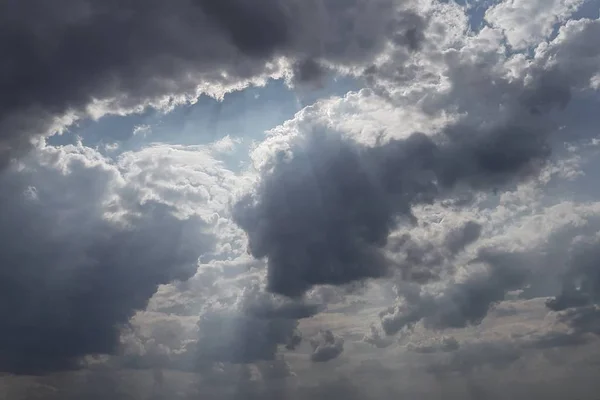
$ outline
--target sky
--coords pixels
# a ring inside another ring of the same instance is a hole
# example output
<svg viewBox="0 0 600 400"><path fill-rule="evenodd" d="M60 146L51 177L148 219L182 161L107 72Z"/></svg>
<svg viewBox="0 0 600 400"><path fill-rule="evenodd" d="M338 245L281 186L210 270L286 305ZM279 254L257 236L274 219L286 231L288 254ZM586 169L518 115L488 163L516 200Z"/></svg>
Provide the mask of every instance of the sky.
<svg viewBox="0 0 600 400"><path fill-rule="evenodd" d="M0 398L9 400L130 399L460 399L597 399L600 358L600 118L600 0L53 0L0 0Z"/></svg>

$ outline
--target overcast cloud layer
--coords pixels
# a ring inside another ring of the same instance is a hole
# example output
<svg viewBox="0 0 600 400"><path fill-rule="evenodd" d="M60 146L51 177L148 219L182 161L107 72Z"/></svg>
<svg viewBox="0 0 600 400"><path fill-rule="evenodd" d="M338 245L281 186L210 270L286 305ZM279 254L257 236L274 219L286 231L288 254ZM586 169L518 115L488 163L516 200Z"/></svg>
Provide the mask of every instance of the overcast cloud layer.
<svg viewBox="0 0 600 400"><path fill-rule="evenodd" d="M268 0L82 1L0 0L0 398L17 399L333 398L596 399L600 325L600 192L597 188L599 158L600 4L597 0L518 1L514 0L447 1L435 0ZM237 112L218 113L200 124L195 118L211 114L203 95L212 96ZM250 132L210 132L221 118ZM281 114L284 93L297 96L296 113ZM253 124L264 118L281 122L264 133ZM239 92L250 93L252 105L240 101Z"/></svg>

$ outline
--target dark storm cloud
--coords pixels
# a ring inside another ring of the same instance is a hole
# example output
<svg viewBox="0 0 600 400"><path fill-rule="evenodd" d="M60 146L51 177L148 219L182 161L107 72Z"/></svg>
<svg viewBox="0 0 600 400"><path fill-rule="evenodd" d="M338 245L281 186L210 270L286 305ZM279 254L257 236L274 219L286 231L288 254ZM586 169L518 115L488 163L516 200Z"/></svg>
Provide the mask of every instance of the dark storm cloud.
<svg viewBox="0 0 600 400"><path fill-rule="evenodd" d="M132 0L125 3L114 0L58 0L50 3L43 0L0 0L0 93L0 162L4 163L28 150L31 137L47 133L56 118L70 112L84 116L87 108L94 100L109 101L111 108L131 109L168 95L194 95L198 84L234 85L247 79L274 72L274 67L267 64L279 56L287 57L293 61L317 58L333 63L348 66L370 62L395 35L414 30L418 17L407 19L394 0L342 1L257 0L252 2L237 0L175 0L167 2L156 0Z"/></svg>
<svg viewBox="0 0 600 400"><path fill-rule="evenodd" d="M316 362L326 362L335 359L343 352L344 346L344 339L335 335L329 330L323 330L315 337L310 340L313 351L311 355L311 361Z"/></svg>
<svg viewBox="0 0 600 400"><path fill-rule="evenodd" d="M248 233L250 250L255 257L268 259L269 290L289 296L300 296L314 285L323 284L339 285L368 278L380 278L390 273L391 262L382 250L391 231L401 219L414 221L411 210L413 205L431 202L452 192L453 188L492 189L529 176L537 170L550 153L545 142L546 132L537 124L526 120L521 124L512 124L479 130L459 125L449 127L442 134L432 137L416 133L405 139L394 140L374 148L366 147L329 132L310 132L291 143L291 156L283 156L264 174L255 192L238 203L234 211L235 221ZM457 252L461 245L477 239L479 233L476 224L448 244Z"/></svg>
<svg viewBox="0 0 600 400"><path fill-rule="evenodd" d="M34 166L19 173L9 170L0 177L0 206L3 211L0 216L0 370L20 374L49 372L58 369L75 367L82 356L93 354L112 354L119 346L120 330L137 310L142 310L160 285L176 280L185 280L195 273L199 256L213 247L213 239L202 232L206 224L195 218L179 220L166 205L150 202L143 205L128 204L125 196L120 199L125 205L125 220L111 221L106 215L112 211L105 205L111 198L111 188L116 189L118 180L113 171L102 166L88 166L75 159L68 161L61 161L71 172L65 173L51 167ZM120 208L115 203L112 212L119 212Z"/></svg>
<svg viewBox="0 0 600 400"><path fill-rule="evenodd" d="M259 188L257 203L251 197L238 204L234 212L236 222L248 233L251 252L257 258L268 257L269 269L268 276L269 290L285 295L300 296L315 284L343 284L368 277L379 277L387 274L387 261L378 248L384 245L393 223L391 202L386 198L384 191L371 176L377 174L375 165L369 166L368 152L352 143L340 140L336 135L307 135L307 142L297 149L293 159L288 162L282 160L271 175L265 176Z"/></svg>

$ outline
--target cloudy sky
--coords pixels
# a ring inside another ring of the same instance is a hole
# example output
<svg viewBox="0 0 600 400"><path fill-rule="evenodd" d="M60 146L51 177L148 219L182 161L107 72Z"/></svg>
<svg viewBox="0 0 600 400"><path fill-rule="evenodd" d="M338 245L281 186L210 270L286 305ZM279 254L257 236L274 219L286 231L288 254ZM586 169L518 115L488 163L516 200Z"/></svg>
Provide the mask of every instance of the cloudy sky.
<svg viewBox="0 0 600 400"><path fill-rule="evenodd" d="M527 399L531 398L597 400L600 345L600 0L0 0L0 398L9 400L142 399Z"/></svg>

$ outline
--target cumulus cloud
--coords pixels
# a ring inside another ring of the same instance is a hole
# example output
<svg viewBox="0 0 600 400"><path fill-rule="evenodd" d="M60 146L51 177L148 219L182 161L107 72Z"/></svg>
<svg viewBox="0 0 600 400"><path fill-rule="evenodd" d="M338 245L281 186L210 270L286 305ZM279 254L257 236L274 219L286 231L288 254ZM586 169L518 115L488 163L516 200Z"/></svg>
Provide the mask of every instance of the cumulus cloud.
<svg viewBox="0 0 600 400"><path fill-rule="evenodd" d="M411 211L413 205L431 202L451 192L456 187L465 185L474 189L490 188L508 183L520 175L525 176L547 157L548 151L544 141L544 132L537 128L505 126L488 130L476 131L458 126L450 129L438 138L416 133L405 139L397 139L378 147L365 147L331 132L310 132L292 139L288 153L281 152L264 173L256 191L236 205L234 220L248 233L250 250L255 257L269 259L269 290L289 296L299 296L316 284L343 284L363 279L383 277L390 273L390 262L382 251L392 230L403 216L405 220L414 220Z"/></svg>
<svg viewBox="0 0 600 400"><path fill-rule="evenodd" d="M540 0L532 1L512 0L498 3L486 11L485 18L492 25L500 28L506 36L508 42L513 48L520 49L535 45L550 36L556 23L564 21L583 4L585 0L554 0L548 1Z"/></svg>

